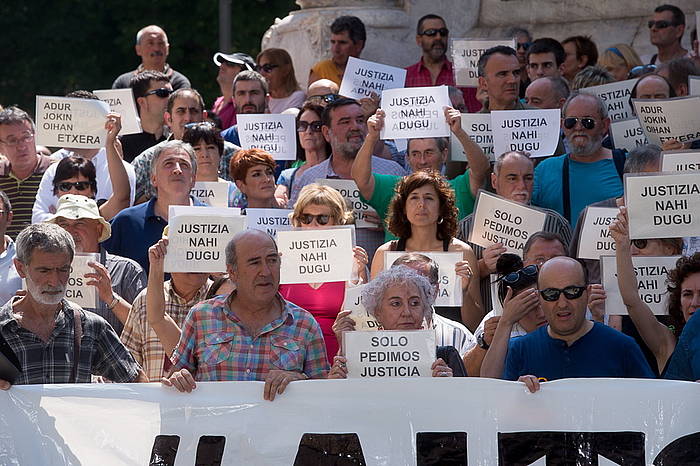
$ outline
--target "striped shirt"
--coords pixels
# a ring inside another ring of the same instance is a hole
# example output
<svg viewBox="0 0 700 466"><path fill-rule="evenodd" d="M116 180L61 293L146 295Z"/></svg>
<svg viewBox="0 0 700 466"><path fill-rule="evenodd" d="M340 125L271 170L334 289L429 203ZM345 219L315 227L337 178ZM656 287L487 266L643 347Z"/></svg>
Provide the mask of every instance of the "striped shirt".
<svg viewBox="0 0 700 466"><path fill-rule="evenodd" d="M473 334L461 323L446 318L434 312L432 319L432 325L435 332L437 346L453 346L463 358L467 351L476 345L476 341Z"/></svg>
<svg viewBox="0 0 700 466"><path fill-rule="evenodd" d="M231 310L227 296L218 296L193 307L184 322L182 335L171 359L176 370L186 368L192 373L197 381L262 381L269 370L283 370L303 373L310 378L324 378L329 370L322 330L311 314L277 295L277 299L283 308L280 317L265 325L256 335L251 335L236 314Z"/></svg>
<svg viewBox="0 0 700 466"><path fill-rule="evenodd" d="M47 156L38 154L36 170L30 176L24 179L20 179L11 171L11 167L7 161L0 165L0 188L8 197L12 206L13 216L13 220L7 228L6 234L14 240L22 229L31 224L32 216L32 210L36 197L37 192L44 173L48 167L54 160Z"/></svg>

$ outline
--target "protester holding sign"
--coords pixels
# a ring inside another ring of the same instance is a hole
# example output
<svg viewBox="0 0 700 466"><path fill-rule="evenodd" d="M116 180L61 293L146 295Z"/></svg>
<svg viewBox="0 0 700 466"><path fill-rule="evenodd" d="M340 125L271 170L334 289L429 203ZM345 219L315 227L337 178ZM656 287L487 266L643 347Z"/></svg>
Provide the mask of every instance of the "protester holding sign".
<svg viewBox="0 0 700 466"><path fill-rule="evenodd" d="M275 199L275 191L276 187L274 173L277 164L270 154L262 149L240 149L231 160L230 167L230 176L244 196L246 207L251 208L281 208L286 207L285 202Z"/></svg>

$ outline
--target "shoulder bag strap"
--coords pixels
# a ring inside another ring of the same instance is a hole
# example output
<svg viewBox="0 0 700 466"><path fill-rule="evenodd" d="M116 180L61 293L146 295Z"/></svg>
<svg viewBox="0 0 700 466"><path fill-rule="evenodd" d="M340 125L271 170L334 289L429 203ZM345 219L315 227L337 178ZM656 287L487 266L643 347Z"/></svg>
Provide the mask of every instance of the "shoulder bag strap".
<svg viewBox="0 0 700 466"><path fill-rule="evenodd" d="M77 383L77 376L78 368L80 360L80 346L82 337L82 333L81 312L77 309L71 308L73 314L74 326L74 342L73 363L71 373L70 383Z"/></svg>
<svg viewBox="0 0 700 466"><path fill-rule="evenodd" d="M563 203L564 217L571 223L571 211L570 195L569 178L569 159L568 155L566 155L563 162L562 177L562 187Z"/></svg>

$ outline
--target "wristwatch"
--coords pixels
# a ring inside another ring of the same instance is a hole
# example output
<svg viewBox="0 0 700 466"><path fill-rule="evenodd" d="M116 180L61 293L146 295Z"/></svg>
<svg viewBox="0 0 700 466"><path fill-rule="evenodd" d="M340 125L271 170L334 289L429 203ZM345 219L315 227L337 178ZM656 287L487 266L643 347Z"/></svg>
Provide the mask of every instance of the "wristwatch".
<svg viewBox="0 0 700 466"><path fill-rule="evenodd" d="M484 337L484 333L479 333L476 338L478 346L487 351L490 345L485 341Z"/></svg>

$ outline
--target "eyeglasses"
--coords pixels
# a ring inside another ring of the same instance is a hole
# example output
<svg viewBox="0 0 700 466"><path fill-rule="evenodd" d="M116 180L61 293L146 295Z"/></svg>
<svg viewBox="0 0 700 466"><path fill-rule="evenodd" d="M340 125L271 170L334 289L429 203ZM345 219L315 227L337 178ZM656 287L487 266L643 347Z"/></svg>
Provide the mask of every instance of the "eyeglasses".
<svg viewBox="0 0 700 466"><path fill-rule="evenodd" d="M634 79L646 74L652 73L657 70L657 66L653 64L649 64L645 65L642 65L634 67L629 71L628 75L628 79Z"/></svg>
<svg viewBox="0 0 700 466"><path fill-rule="evenodd" d="M146 96L151 95L155 95L160 98L166 98L170 96L170 95L173 91L169 89L165 88L160 88L149 91L145 94Z"/></svg>
<svg viewBox="0 0 700 466"><path fill-rule="evenodd" d="M341 97L337 94L326 94L322 95L308 96L307 101L319 100L327 104L333 103Z"/></svg>
<svg viewBox="0 0 700 466"><path fill-rule="evenodd" d="M203 121L205 122L194 122L185 124L184 127L186 129L194 129L198 128L207 129L211 129L216 128L214 124L208 121Z"/></svg>
<svg viewBox="0 0 700 466"><path fill-rule="evenodd" d="M577 286L571 285L563 289L553 288L549 288L539 291L540 294L545 301L551 301L549 302L557 301L562 292L566 298L571 300L580 298L587 287L583 286Z"/></svg>
<svg viewBox="0 0 700 466"><path fill-rule="evenodd" d="M24 133L20 138L14 138L8 139L4 141L0 140L4 144L7 146L12 147L16 146L20 144L27 144L33 140L34 136L34 132L29 131Z"/></svg>
<svg viewBox="0 0 700 466"><path fill-rule="evenodd" d="M537 265L533 264L521 269L517 271L509 273L502 278L502 281L508 285L514 285L520 281L524 278L532 278L537 276L538 270Z"/></svg>
<svg viewBox="0 0 700 466"><path fill-rule="evenodd" d="M438 33L443 37L447 37L450 31L446 28L430 28L432 29L427 29L417 35L424 35L430 37L436 36Z"/></svg>
<svg viewBox="0 0 700 466"><path fill-rule="evenodd" d="M305 121L298 121L297 132L306 132L310 128L312 132L320 132L323 125L321 121L314 121L310 123Z"/></svg>
<svg viewBox="0 0 700 466"><path fill-rule="evenodd" d="M630 244L634 245L637 249L641 250L645 249L648 245L648 240L646 239L635 239L630 241Z"/></svg>
<svg viewBox="0 0 700 466"><path fill-rule="evenodd" d="M648 28L650 29L655 27L657 29L664 29L671 26L677 26L674 23L666 20L660 20L656 21L652 20L648 20Z"/></svg>
<svg viewBox="0 0 700 466"><path fill-rule="evenodd" d="M596 127L596 121L592 118L586 118L568 117L564 119L564 126L566 129L570 129L574 128L579 120L584 129L590 130Z"/></svg>
<svg viewBox="0 0 700 466"><path fill-rule="evenodd" d="M527 51L532 44L532 42L521 42L523 43L518 42L516 46L517 50L518 49L522 48L525 51Z"/></svg>
<svg viewBox="0 0 700 466"><path fill-rule="evenodd" d="M269 73L276 68L280 66L281 65L275 64L265 63L267 64L256 66L257 71L260 72Z"/></svg>
<svg viewBox="0 0 700 466"><path fill-rule="evenodd" d="M82 191L88 189L90 186L90 182L84 181L78 182L61 182L57 184L57 188L62 192L66 192L70 191L74 186L76 190Z"/></svg>
<svg viewBox="0 0 700 466"><path fill-rule="evenodd" d="M325 225L329 223L330 219L330 215L323 215L301 214L299 217L300 222L305 225L308 225L312 223L315 218L317 225Z"/></svg>

